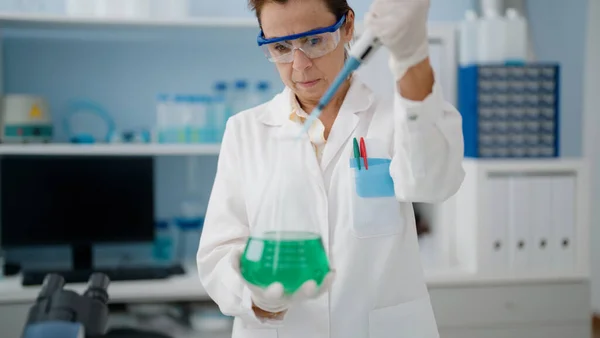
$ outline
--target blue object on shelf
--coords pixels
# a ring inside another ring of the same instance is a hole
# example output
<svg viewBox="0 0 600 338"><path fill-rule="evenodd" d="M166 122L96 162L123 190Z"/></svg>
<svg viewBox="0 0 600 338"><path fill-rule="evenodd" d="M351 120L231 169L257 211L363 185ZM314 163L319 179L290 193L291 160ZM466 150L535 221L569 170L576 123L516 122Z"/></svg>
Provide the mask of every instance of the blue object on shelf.
<svg viewBox="0 0 600 338"><path fill-rule="evenodd" d="M76 115L86 113L98 116L106 122L107 132L103 140L105 143L109 143L115 131L115 125L113 120L102 106L94 102L86 100L78 100L69 104L67 112L63 120L63 126L65 131L69 137L70 142L80 144L91 144L97 142L96 138L93 135L85 133L73 133L71 122L71 118Z"/></svg>
<svg viewBox="0 0 600 338"><path fill-rule="evenodd" d="M462 115L465 150L465 157L478 158L535 158L559 156L559 124L560 68L558 64L544 63L530 63L523 65L472 65L459 67L458 80L458 109Z"/></svg>
<svg viewBox="0 0 600 338"><path fill-rule="evenodd" d="M181 217L175 219L180 235L179 240L179 252L178 257L181 261L194 260L197 252L201 234L204 221L204 217L187 218Z"/></svg>
<svg viewBox="0 0 600 338"><path fill-rule="evenodd" d="M164 220L159 221L155 222L155 237L153 249L153 256L157 261L164 262L170 262L174 259L175 249L175 237L169 222Z"/></svg>

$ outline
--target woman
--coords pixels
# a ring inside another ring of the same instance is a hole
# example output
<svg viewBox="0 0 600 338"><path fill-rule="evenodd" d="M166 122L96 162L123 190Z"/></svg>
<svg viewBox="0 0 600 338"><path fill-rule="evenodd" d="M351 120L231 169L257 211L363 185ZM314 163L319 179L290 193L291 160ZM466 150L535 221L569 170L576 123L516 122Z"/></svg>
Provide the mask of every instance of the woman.
<svg viewBox="0 0 600 338"><path fill-rule="evenodd" d="M309 139L300 144L318 159L305 162L305 171L312 181L308 187L323 229L323 241L335 271L335 278L328 278L318 289L314 282L307 283L293 298L282 296L281 288L256 289L240 278L238 263L254 224L250 220L257 211L257 198L251 191L269 182L269 168L273 167L282 145L276 135L298 135L307 112L311 112L344 64L347 46L354 34L354 13L345 0L250 0L262 30L258 40L268 59L274 63L286 88L270 102L235 115L228 121L197 258L201 283L224 314L235 316L233 338L290 338L321 337L340 338L439 337L422 272L412 202L443 202L457 191L463 180L463 144L460 114L444 100L428 58L427 21L429 0L375 0L365 20L366 27L379 37L391 54L390 69L396 79L394 109L385 108L367 87L355 76L349 78L309 131ZM393 179L392 194L358 204L352 198L356 189L349 164L352 154L354 137L368 139L367 149L370 153L389 158L389 175Z"/></svg>

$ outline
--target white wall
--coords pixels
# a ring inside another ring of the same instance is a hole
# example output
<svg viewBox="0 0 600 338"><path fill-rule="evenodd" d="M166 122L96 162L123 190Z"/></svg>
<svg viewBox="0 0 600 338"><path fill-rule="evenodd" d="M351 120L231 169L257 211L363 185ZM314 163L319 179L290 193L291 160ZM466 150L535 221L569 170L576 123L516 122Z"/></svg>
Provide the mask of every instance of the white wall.
<svg viewBox="0 0 600 338"><path fill-rule="evenodd" d="M584 83L584 121L585 129L584 134L586 138L584 145L585 156L591 160L592 197L591 204L592 208L591 244L592 300L592 307L595 313L600 313L600 246L596 243L600 243L600 208L596 207L600 205L600 149L598 145L600 129L600 36L600 0L590 0L588 6L588 25L586 41L586 57Z"/></svg>

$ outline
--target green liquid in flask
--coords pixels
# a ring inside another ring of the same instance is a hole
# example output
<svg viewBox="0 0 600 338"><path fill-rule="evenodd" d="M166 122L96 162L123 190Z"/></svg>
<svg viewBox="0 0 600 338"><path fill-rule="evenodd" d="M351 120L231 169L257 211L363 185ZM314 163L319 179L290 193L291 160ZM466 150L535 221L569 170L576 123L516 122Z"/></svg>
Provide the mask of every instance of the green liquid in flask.
<svg viewBox="0 0 600 338"><path fill-rule="evenodd" d="M320 285L330 268L320 235L309 232L294 232L284 231L282 232L269 232L260 237L250 237L240 263L241 272L244 279L251 284L265 288L275 282L279 282L283 285L285 294L291 294L297 291L303 283L309 280L313 280Z"/></svg>

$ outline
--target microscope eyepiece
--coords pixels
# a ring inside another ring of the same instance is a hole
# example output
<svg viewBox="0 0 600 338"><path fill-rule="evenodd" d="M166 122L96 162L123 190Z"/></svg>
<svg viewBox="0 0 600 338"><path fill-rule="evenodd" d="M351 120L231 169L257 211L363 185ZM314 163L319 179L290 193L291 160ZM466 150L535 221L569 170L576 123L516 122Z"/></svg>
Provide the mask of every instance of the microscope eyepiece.
<svg viewBox="0 0 600 338"><path fill-rule="evenodd" d="M88 283L88 287L83 296L98 300L104 304L108 302L109 297L107 291L108 287L110 283L108 276L102 273L95 273L90 276Z"/></svg>
<svg viewBox="0 0 600 338"><path fill-rule="evenodd" d="M45 298L49 297L55 292L63 288L65 281L63 277L57 274L48 274L45 278L41 290L38 295L38 299Z"/></svg>

